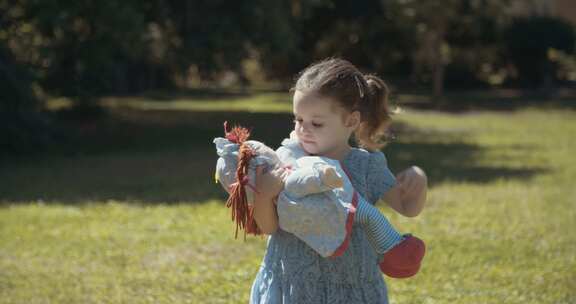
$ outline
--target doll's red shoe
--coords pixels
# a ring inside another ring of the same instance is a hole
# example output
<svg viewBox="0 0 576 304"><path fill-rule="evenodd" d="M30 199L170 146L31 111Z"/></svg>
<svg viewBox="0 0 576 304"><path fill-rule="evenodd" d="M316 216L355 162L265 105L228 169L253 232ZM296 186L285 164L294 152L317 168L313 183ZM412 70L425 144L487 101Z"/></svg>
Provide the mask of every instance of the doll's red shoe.
<svg viewBox="0 0 576 304"><path fill-rule="evenodd" d="M422 260L425 254L425 243L420 239L408 234L403 241L385 253L379 265L382 272L388 276L395 278L405 278L413 276L419 271Z"/></svg>

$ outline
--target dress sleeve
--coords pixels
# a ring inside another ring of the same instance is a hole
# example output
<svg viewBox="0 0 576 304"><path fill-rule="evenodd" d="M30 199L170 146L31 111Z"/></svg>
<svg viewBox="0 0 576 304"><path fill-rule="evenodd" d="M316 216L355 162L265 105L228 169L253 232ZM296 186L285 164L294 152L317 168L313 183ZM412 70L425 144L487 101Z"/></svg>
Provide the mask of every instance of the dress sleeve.
<svg viewBox="0 0 576 304"><path fill-rule="evenodd" d="M396 185L396 179L394 175L388 167L386 158L383 152L378 151L370 153L369 157L368 166L367 185L368 189L367 193L369 197L369 201L375 203L382 197L384 193Z"/></svg>

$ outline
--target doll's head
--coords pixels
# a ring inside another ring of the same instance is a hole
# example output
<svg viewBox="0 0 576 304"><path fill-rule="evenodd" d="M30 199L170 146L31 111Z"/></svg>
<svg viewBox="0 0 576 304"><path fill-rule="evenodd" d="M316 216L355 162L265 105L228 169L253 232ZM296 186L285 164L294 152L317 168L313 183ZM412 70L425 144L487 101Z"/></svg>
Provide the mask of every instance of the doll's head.
<svg viewBox="0 0 576 304"><path fill-rule="evenodd" d="M238 173L243 179L244 185L253 186L255 177L251 176L258 165L264 165L263 173L267 171L280 163L275 151L261 142L252 140L248 140L250 133L246 128L236 126L230 130L228 130L227 122L224 122L225 137L220 137L213 139L219 158L217 162L215 175L216 181L220 182L224 189L230 194L232 186L238 181ZM240 166L241 170L239 172L239 160L243 160ZM251 203L253 199L249 198L247 202Z"/></svg>
<svg viewBox="0 0 576 304"><path fill-rule="evenodd" d="M253 218L253 206L255 187L255 170L257 166L263 165L265 171L278 165L280 162L274 150L259 141L248 140L250 133L246 128L236 126L230 130L228 130L227 122L224 123L225 136L214 139L217 152L219 156L216 167L215 177L229 194L226 206L232 209L232 219L237 222L236 237L239 229L243 229L246 233L260 234L259 230Z"/></svg>

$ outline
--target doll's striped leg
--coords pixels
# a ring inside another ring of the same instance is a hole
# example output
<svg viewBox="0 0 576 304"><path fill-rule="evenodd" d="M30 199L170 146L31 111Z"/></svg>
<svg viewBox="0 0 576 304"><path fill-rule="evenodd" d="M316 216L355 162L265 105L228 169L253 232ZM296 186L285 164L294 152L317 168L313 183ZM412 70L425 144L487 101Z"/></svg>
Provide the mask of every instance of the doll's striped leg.
<svg viewBox="0 0 576 304"><path fill-rule="evenodd" d="M422 260L425 254L425 245L423 241L416 237L409 234L404 235L400 235L382 214L373 206L360 197L357 207L355 218L355 222L362 224L371 243L380 257L379 266L382 272L390 277L399 278L404 278L413 276L419 271Z"/></svg>
<svg viewBox="0 0 576 304"><path fill-rule="evenodd" d="M369 240L377 253L381 254L389 250L402 241L403 237L390 223L386 217L375 207L369 203L365 201L365 199L360 196L358 202L356 213L354 218L355 222L360 223L364 228Z"/></svg>

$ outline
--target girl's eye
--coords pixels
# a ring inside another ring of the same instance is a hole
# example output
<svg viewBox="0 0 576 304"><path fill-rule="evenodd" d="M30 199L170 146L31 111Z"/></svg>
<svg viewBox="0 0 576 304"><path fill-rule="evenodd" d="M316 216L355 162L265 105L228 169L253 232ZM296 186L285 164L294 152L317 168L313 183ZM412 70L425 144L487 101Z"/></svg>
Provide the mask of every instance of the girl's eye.
<svg viewBox="0 0 576 304"><path fill-rule="evenodd" d="M314 128L322 128L323 126L323 124L319 123L315 123L313 122L311 123ZM301 124L303 123L303 119L293 119L293 122L296 124Z"/></svg>

